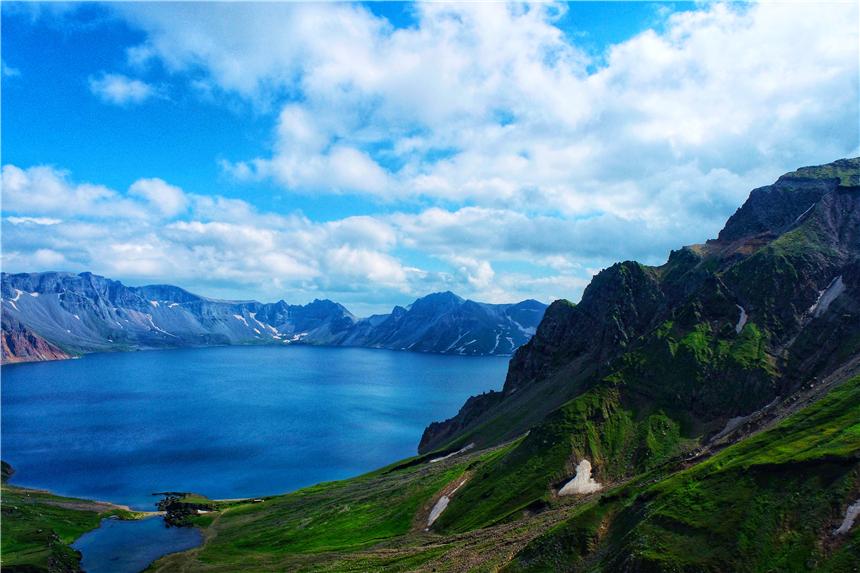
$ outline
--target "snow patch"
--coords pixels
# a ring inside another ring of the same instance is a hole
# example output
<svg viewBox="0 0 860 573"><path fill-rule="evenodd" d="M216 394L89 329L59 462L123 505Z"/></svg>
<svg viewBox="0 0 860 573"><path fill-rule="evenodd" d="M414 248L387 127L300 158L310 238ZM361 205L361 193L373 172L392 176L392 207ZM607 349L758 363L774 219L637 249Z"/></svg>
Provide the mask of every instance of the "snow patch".
<svg viewBox="0 0 860 573"><path fill-rule="evenodd" d="M155 308L159 308L159 302L155 300L150 300L149 303Z"/></svg>
<svg viewBox="0 0 860 573"><path fill-rule="evenodd" d="M39 297L39 293L37 292L32 292L28 294L30 295L30 296L35 298Z"/></svg>
<svg viewBox="0 0 860 573"><path fill-rule="evenodd" d="M17 312L19 310L17 306L14 301L15 300L8 300L5 302L9 303Z"/></svg>
<svg viewBox="0 0 860 573"><path fill-rule="evenodd" d="M847 507L846 514L840 527L833 531L835 535L845 534L849 532L858 516L860 516L860 500L858 500L853 504Z"/></svg>
<svg viewBox="0 0 860 573"><path fill-rule="evenodd" d="M498 347L501 335L501 332L497 332L496 334L494 346L490 352L490 354L496 353L495 352Z"/></svg>
<svg viewBox="0 0 860 573"><path fill-rule="evenodd" d="M823 315L828 309L831 303L845 291L845 286L843 281L842 274L833 279L825 290L821 292L817 301L809 310L813 317L817 318Z"/></svg>
<svg viewBox="0 0 860 573"><path fill-rule="evenodd" d="M154 324L153 320L152 315L146 313L146 317L152 329L162 333L171 337L178 338L177 336L161 328Z"/></svg>
<svg viewBox="0 0 860 573"><path fill-rule="evenodd" d="M73 317L79 321L81 320L78 314L74 314Z"/></svg>
<svg viewBox="0 0 860 573"><path fill-rule="evenodd" d="M450 501L450 497L443 495L436 503L432 509L428 517L427 527L429 528L438 518L447 507Z"/></svg>
<svg viewBox="0 0 860 573"><path fill-rule="evenodd" d="M591 476L592 466L588 459L583 459L578 465L576 469L576 473L575 477L562 487L559 491L559 495L585 494L594 492L601 489L602 485L594 480Z"/></svg>
<svg viewBox="0 0 860 573"><path fill-rule="evenodd" d="M427 528L428 530L447 507L450 502L450 497L465 484L465 479L451 491L449 495L445 495L441 496L432 509L428 517Z"/></svg>
<svg viewBox="0 0 860 573"><path fill-rule="evenodd" d="M278 332L275 328L256 319L257 313L253 312L248 313L257 325L264 330L269 330L276 335ZM255 329L259 334L261 333Z"/></svg>
<svg viewBox="0 0 860 573"><path fill-rule="evenodd" d="M475 443L470 443L459 450L441 457L437 458L431 459L429 463L434 463L445 460L470 450L475 447Z"/></svg>
<svg viewBox="0 0 860 573"><path fill-rule="evenodd" d="M748 316L744 308L740 305L736 305L740 312L739 320L735 328L737 335L741 332L744 326L747 322Z"/></svg>
<svg viewBox="0 0 860 573"><path fill-rule="evenodd" d="M172 303L168 305L168 308L174 308L180 305L178 304L180 303Z"/></svg>
<svg viewBox="0 0 860 573"><path fill-rule="evenodd" d="M446 348L442 352L447 352L453 349L458 342L468 333L459 334L459 330L458 333L458 338L453 342Z"/></svg>
<svg viewBox="0 0 860 573"><path fill-rule="evenodd" d="M809 213L816 204L818 202L814 203L800 215L798 216L792 224L797 224L805 215Z"/></svg>
<svg viewBox="0 0 860 573"><path fill-rule="evenodd" d="M24 292L19 289L14 289L16 293L14 298L10 300L12 301L10 302L15 302L19 300L20 297L22 293Z"/></svg>
<svg viewBox="0 0 860 573"><path fill-rule="evenodd" d="M246 325L244 326L249 326L247 321L242 315L234 314L233 317L238 320L244 323Z"/></svg>
<svg viewBox="0 0 860 573"><path fill-rule="evenodd" d="M534 336L536 332L536 327L525 327L523 326L515 320L511 318L511 322L516 325L521 332L528 337Z"/></svg>

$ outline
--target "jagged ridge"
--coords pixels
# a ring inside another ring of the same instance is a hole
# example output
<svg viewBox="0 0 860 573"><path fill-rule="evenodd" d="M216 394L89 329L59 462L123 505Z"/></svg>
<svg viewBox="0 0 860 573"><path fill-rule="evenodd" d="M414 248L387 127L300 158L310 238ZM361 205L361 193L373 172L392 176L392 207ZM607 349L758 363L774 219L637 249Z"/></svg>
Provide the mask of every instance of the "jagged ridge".
<svg viewBox="0 0 860 573"><path fill-rule="evenodd" d="M171 285L133 287L90 273L54 273L2 274L4 362L60 358L73 353L154 348L240 344L284 344L297 343L370 347L470 355L509 354L529 339L542 316L546 305L530 299L516 304L485 304L463 299L449 292L433 294L417 300L408 308L396 307L391 314L359 319L340 304L327 300L316 300L306 305L216 300L202 297Z"/></svg>

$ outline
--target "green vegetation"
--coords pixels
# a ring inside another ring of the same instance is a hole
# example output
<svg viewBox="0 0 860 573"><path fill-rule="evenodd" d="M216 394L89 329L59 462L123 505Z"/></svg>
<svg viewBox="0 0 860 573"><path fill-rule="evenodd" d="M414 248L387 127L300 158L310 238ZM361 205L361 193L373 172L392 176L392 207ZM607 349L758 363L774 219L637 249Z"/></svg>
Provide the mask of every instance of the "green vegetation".
<svg viewBox="0 0 860 573"><path fill-rule="evenodd" d="M860 496L860 377L855 377L777 425L736 444L693 466L679 460L650 466L633 479L597 495L559 498L549 494L554 467L565 468L571 452L588 455L605 468L626 464L631 450L639 463L651 457L662 460L676 452L682 438L675 421L660 412L638 417L619 405L617 392L607 385L596 388L568 404L529 435L505 446L433 463L423 456L350 480L323 484L260 502L215 502L216 512L199 517L208 520L203 547L160 559L151 570L235 571L496 571L620 571L854 571L858 565L859 527L846 536L834 536L848 505ZM432 532L425 531L427 515L439 496L465 480L467 484L458 490ZM508 495L511 490L525 491L519 498Z"/></svg>
<svg viewBox="0 0 860 573"><path fill-rule="evenodd" d="M243 570L289 570L297 556L331 552L356 551L422 527L416 516L423 510L428 514L430 507L423 507L446 486L463 475L467 463L452 464L425 464L399 469L388 468L350 480L319 484L287 495L271 497L256 503L249 500L224 505L216 503L217 514L200 516L212 522L203 549L167 559L164 566L194 558L196 568L232 571L241 563Z"/></svg>
<svg viewBox="0 0 860 573"><path fill-rule="evenodd" d="M707 571L805 571L812 570L855 571L857 566L860 531L856 528L844 539L832 535L844 515L845 508L858 497L860 482L860 376L848 381L818 402L796 414L770 430L736 444L704 462L651 485L629 484L605 495L598 503L587 506L570 520L535 540L510 566L509 571L537 571L579 568L588 570Z"/></svg>
<svg viewBox="0 0 860 573"><path fill-rule="evenodd" d="M140 515L109 504L58 496L45 492L10 486L4 483L2 487L2 539L0 546L2 557L2 568L4 572L25 571L29 572L44 571L75 571L79 566L79 554L68 545L84 533L97 527L103 518L113 516L124 519L134 519Z"/></svg>

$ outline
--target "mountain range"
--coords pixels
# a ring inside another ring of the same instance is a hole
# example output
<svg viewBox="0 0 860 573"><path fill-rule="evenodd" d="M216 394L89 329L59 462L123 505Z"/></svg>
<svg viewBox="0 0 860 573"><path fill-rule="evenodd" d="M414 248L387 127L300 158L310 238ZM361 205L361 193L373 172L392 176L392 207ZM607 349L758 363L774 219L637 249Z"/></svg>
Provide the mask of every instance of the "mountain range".
<svg viewBox="0 0 860 573"><path fill-rule="evenodd" d="M416 300L408 307L396 306L391 313L357 318L342 305L329 300L316 300L306 305L217 300L196 295L178 287L167 285L130 286L87 272L78 274L49 272L22 274L2 274L2 351L3 363L64 358L90 352L239 344L305 344L367 347L467 355L510 354L533 335L547 305L531 299L514 304L489 304L465 300L450 292L435 293Z"/></svg>
<svg viewBox="0 0 860 573"><path fill-rule="evenodd" d="M577 304L560 299L547 308L534 336L514 353L503 389L469 398L454 417L427 426L415 456L351 479L321 484L287 494L247 500L210 500L195 494L176 494L163 502L169 521L205 529L203 546L163 557L150 566L151 571L450 571L659 573L801 571L848 573L860 570L860 157L789 172L771 185L755 189L714 240L674 250L661 267L624 261L597 273ZM60 528L42 516L59 504L50 498L37 506L42 513L19 526L13 541ZM92 509L90 529L109 511ZM9 490L18 500L34 493ZM66 546L51 541L53 556ZM64 523L72 522L73 512L65 509Z"/></svg>

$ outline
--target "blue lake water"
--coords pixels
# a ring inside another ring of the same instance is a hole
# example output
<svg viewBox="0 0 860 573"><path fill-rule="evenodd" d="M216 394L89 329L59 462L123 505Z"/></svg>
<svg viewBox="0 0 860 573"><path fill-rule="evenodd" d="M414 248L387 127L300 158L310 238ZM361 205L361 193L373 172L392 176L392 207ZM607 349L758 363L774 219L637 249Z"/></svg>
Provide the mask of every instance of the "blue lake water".
<svg viewBox="0 0 860 573"><path fill-rule="evenodd" d="M354 476L414 454L423 429L429 422L453 416L468 396L502 386L509 359L501 357L461 357L365 349L293 346L289 347L229 347L88 355L78 360L6 366L2 367L2 457L17 469L11 482L68 495L131 505L138 509L152 510L156 491L192 491L218 499L278 494L318 482Z"/></svg>
<svg viewBox="0 0 860 573"><path fill-rule="evenodd" d="M155 517L137 521L123 521L112 519L105 519L99 528L83 535L72 546L82 553L81 568L88 573L137 573L144 570L148 565L161 556L193 548L201 543L203 537L197 528L167 528L162 518Z"/></svg>

